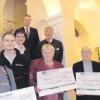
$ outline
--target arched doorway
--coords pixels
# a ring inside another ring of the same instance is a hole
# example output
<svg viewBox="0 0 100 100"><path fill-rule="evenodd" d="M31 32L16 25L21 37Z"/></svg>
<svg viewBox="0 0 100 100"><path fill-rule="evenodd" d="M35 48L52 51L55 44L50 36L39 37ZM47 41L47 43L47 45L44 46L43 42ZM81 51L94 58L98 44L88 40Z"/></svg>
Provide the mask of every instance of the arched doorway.
<svg viewBox="0 0 100 100"><path fill-rule="evenodd" d="M89 46L89 38L88 33L84 26L83 27L82 23L78 22L80 21L74 20L75 31L76 45L76 59L75 57L76 61L78 61L82 58L81 57L80 53L81 55L80 51L82 51L80 49L85 46Z"/></svg>
<svg viewBox="0 0 100 100"><path fill-rule="evenodd" d="M74 20L75 30L75 35L77 42L77 43L79 47L88 46L89 44L89 39L88 34L85 28L82 24L83 23L78 22L80 21Z"/></svg>

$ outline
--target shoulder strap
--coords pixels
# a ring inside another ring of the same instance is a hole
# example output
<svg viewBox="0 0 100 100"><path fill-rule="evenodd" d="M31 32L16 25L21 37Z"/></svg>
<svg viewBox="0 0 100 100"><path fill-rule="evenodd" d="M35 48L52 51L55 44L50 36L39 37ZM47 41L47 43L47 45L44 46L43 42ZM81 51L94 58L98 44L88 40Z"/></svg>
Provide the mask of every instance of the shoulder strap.
<svg viewBox="0 0 100 100"><path fill-rule="evenodd" d="M10 77L9 78L9 74L6 67L3 67L6 73L7 78L9 83L10 88L10 92L12 90Z"/></svg>

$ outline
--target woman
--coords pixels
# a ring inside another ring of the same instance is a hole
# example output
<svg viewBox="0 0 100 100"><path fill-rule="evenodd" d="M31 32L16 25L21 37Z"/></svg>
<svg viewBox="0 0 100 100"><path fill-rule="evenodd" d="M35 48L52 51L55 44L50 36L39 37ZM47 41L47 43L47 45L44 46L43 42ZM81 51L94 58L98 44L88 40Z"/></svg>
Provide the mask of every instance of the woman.
<svg viewBox="0 0 100 100"><path fill-rule="evenodd" d="M29 80L31 85L35 86L35 89L37 93L40 91L38 87L40 86L37 86L37 78L36 80L37 73L38 71L51 70L52 69L63 68L63 65L60 63L56 61L53 61L53 57L55 52L54 47L50 44L44 44L42 48L42 52L43 58L37 59L32 61L30 68L30 76ZM40 98L39 96L38 99L39 100L63 100L63 94L59 93L58 94L54 94L46 96Z"/></svg>
<svg viewBox="0 0 100 100"><path fill-rule="evenodd" d="M29 66L30 63L30 59L31 61L30 57L30 53L28 49L27 48L26 49L24 45L25 39L25 32L23 30L19 30L14 33L14 34L16 42L15 48L19 50L21 55L25 58Z"/></svg>
<svg viewBox="0 0 100 100"><path fill-rule="evenodd" d="M6 66L6 67L11 69L13 72L17 88L19 89L22 88L27 87L28 83L28 67L26 61L20 54L18 50L14 49L15 45L15 39L14 35L8 32L9 33L5 33L2 37L2 40L4 49L1 53L0 58L0 65L2 66Z"/></svg>
<svg viewBox="0 0 100 100"><path fill-rule="evenodd" d="M11 32L12 33L14 29L14 26L12 22L10 21L6 21L4 24L3 28L3 32L6 33L7 32Z"/></svg>

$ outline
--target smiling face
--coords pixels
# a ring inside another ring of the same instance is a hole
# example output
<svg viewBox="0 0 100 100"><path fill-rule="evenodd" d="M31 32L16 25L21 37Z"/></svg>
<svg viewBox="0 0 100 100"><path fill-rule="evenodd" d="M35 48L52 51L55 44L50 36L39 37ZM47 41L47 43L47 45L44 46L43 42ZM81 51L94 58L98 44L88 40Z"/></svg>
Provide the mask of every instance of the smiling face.
<svg viewBox="0 0 100 100"><path fill-rule="evenodd" d="M44 33L46 38L49 39L49 40L53 38L53 34L54 32L52 27L47 27L46 26L45 31Z"/></svg>
<svg viewBox="0 0 100 100"><path fill-rule="evenodd" d="M30 27L31 21L31 16L25 16L24 19L24 26L26 27Z"/></svg>
<svg viewBox="0 0 100 100"><path fill-rule="evenodd" d="M83 49L82 47L81 53L83 60L88 61L92 60L91 59L92 53L90 48L86 47L84 47Z"/></svg>
<svg viewBox="0 0 100 100"><path fill-rule="evenodd" d="M6 34L3 38L2 42L3 40L3 44L4 50L13 50L15 46L15 37L11 34Z"/></svg>
<svg viewBox="0 0 100 100"><path fill-rule="evenodd" d="M25 37L24 33L20 33L22 32L18 33L17 33L15 37L17 45L18 44L19 45L23 45L23 44L25 41Z"/></svg>
<svg viewBox="0 0 100 100"><path fill-rule="evenodd" d="M52 45L46 44L44 45L43 45L42 49L42 53L44 61L47 61L48 62L53 60L54 54L54 47Z"/></svg>
<svg viewBox="0 0 100 100"><path fill-rule="evenodd" d="M9 22L7 22L4 24L4 28L5 32L12 32L14 28L14 27L13 23Z"/></svg>

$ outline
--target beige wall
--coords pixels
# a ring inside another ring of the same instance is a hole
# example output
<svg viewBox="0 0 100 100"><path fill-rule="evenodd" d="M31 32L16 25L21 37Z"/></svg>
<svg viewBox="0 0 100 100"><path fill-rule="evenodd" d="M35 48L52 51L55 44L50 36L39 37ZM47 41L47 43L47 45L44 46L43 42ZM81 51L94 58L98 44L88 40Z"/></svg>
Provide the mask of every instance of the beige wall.
<svg viewBox="0 0 100 100"><path fill-rule="evenodd" d="M64 19L64 31L65 29L64 38L64 46L66 51L67 61L66 59L68 66L71 66L71 68L74 61L75 61L76 51L77 50L76 47L76 41L74 31L74 20L73 15L74 17L74 12L75 2L76 4L75 0L70 0L66 1L66 2L65 4L65 0L60 0L62 9L62 11ZM75 100L75 93L72 89L72 91L69 91L68 94L69 100Z"/></svg>
<svg viewBox="0 0 100 100"><path fill-rule="evenodd" d="M26 11L26 7L25 2L27 1L23 0L2 0L4 1L0 0L0 4L2 5L0 11L0 24L1 22L0 26L1 24L0 29L2 32L3 24L6 20L9 20L13 22L15 26L15 28L19 27L23 25L23 18L26 14L27 12Z"/></svg>
<svg viewBox="0 0 100 100"><path fill-rule="evenodd" d="M3 11L3 16L4 20L9 20L14 21L14 11L13 7L14 9L15 0L6 0L5 5Z"/></svg>
<svg viewBox="0 0 100 100"><path fill-rule="evenodd" d="M98 5L90 8L78 8L78 4L77 6L77 10L75 10L74 17L74 18L80 22L82 24L86 31L86 33L88 36L88 40L87 41L89 42L88 45L92 50L93 54L92 58L97 61L98 61L97 50L96 52L96 47L99 47L100 45L100 38L99 40L100 34L100 27L99 29L100 23L100 13L99 9L100 11L100 6L97 6L100 4L96 4ZM85 42L87 40L84 40L84 44ZM93 2L96 3L95 1L98 1L96 0ZM78 0L80 1L82 0Z"/></svg>
<svg viewBox="0 0 100 100"><path fill-rule="evenodd" d="M14 6L13 10L14 8L14 20L15 28L22 27L23 25L23 18L27 13L27 9L25 4L26 2L26 0L15 0Z"/></svg>
<svg viewBox="0 0 100 100"><path fill-rule="evenodd" d="M3 26L2 28L3 20L4 15L3 17L3 12L6 0L2 0L4 1L0 0L0 6L1 4L0 8L1 6L0 11L0 31L1 33Z"/></svg>
<svg viewBox="0 0 100 100"><path fill-rule="evenodd" d="M60 0L62 9L62 11L64 19L64 31L65 29L64 38L64 44L66 52L67 60L67 62L68 66L72 66L73 63L75 59L76 50L75 46L76 47L75 35L74 34L74 18L73 17L74 13L74 9L75 1L74 0L66 1L66 2L65 4L65 0Z"/></svg>

